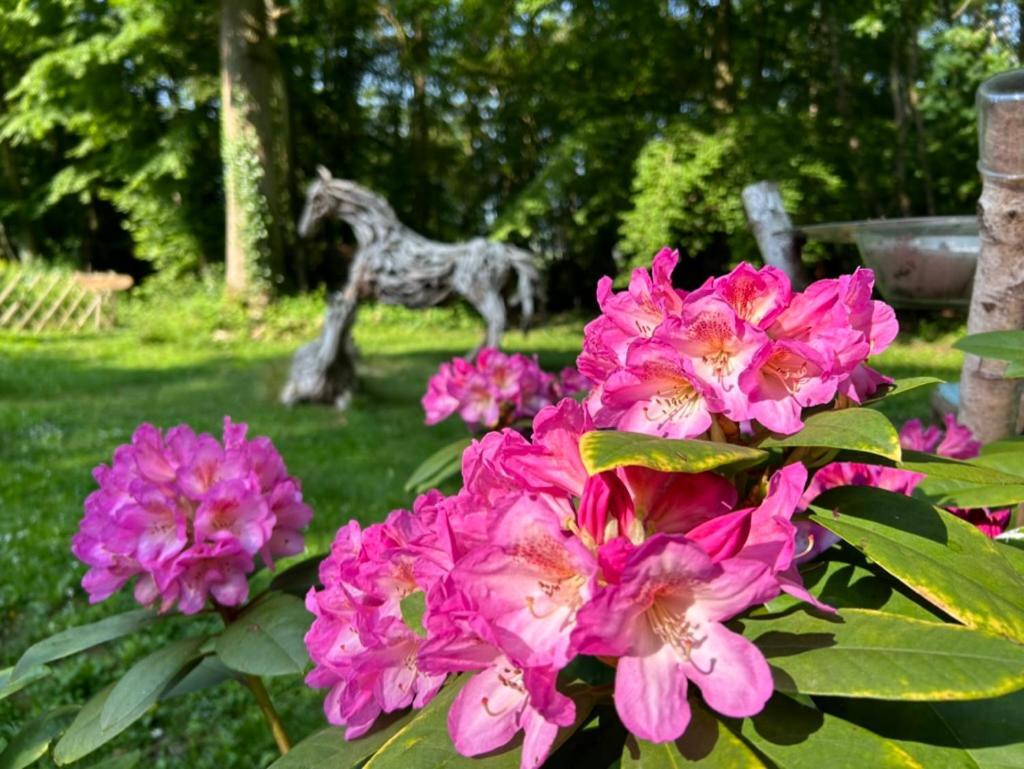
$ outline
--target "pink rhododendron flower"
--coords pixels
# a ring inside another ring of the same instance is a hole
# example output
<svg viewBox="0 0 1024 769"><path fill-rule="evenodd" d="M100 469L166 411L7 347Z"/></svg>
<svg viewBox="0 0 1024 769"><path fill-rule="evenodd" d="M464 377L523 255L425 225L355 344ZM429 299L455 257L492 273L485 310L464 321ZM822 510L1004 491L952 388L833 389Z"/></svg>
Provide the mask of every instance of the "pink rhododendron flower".
<svg viewBox="0 0 1024 769"><path fill-rule="evenodd" d="M573 369L566 369L557 377L542 370L536 359L518 353L507 355L494 348L483 348L473 363L460 357L443 364L429 381L422 402L428 425L435 424L456 413L473 429L492 429L509 425L522 418L531 418L543 408L564 396L571 396L586 389L590 383Z"/></svg>
<svg viewBox="0 0 1024 769"><path fill-rule="evenodd" d="M728 275L711 279L689 295L670 286L675 253L663 251L655 258L652 273L635 270L628 291L614 293L607 278L598 285L598 300L603 314L587 326L577 368L592 384L587 404L597 426L677 438L701 437L713 427L717 415L743 425L753 422L774 433L791 434L801 429L803 409L829 404L838 394L858 403L890 380L866 365L867 356L884 351L899 330L893 310L871 296L874 274L864 268L838 279L817 281L802 292L794 292L785 274L774 268L742 264Z"/></svg>
<svg viewBox="0 0 1024 769"><path fill-rule="evenodd" d="M136 576L135 597L144 606L159 602L162 612L176 605L185 614L200 612L209 598L224 606L237 606L248 598L247 575L253 571L257 555L270 567L275 559L295 554L303 550L303 530L313 514L303 501L299 481L288 475L280 455L267 438L246 439L246 426L225 418L223 443L183 425L162 433L150 424L140 425L130 443L115 450L112 466L99 465L93 473L100 487L85 500L85 514L72 541L72 553L90 567L82 582L92 602L103 600Z"/></svg>
<svg viewBox="0 0 1024 769"><path fill-rule="evenodd" d="M689 474L625 467L589 475L580 456L580 438L595 426L586 406L566 398L536 414L530 440L512 429L488 433L463 453L463 489L450 498L433 491L417 500L412 511L396 511L383 523L363 529L352 523L340 530L320 573L324 589L310 591L306 604L316 618L305 640L315 665L306 682L329 689L324 708L330 722L345 726L349 738L365 732L378 714L427 702L450 673L471 673L450 710L448 724L456 750L469 757L496 750L523 733L522 768L537 768L547 758L559 729L573 722L575 705L558 687L558 674L580 654L598 655L616 665L616 708L633 734L658 741L679 738L688 723L687 681L695 683L711 707L731 717L759 712L773 688L766 661L756 648L721 623L786 591L809 599L794 565L796 529L792 522L807 476L802 464L792 464L773 474L765 491L749 490L747 506L737 509L739 494L729 479L711 472ZM421 621L405 623L402 609L410 601L424 607Z"/></svg>
<svg viewBox="0 0 1024 769"><path fill-rule="evenodd" d="M618 657L615 682L615 705L622 722L636 737L660 743L680 738L691 717L686 695L688 681L697 685L709 706L725 715L739 717L757 714L771 695L773 688L770 670L761 652L749 641L727 629L722 622L750 607L758 596L759 585L769 566L756 560L725 559L716 563L698 546L681 537L657 534L631 553L617 583L606 586L580 611L573 640L582 653Z"/></svg>

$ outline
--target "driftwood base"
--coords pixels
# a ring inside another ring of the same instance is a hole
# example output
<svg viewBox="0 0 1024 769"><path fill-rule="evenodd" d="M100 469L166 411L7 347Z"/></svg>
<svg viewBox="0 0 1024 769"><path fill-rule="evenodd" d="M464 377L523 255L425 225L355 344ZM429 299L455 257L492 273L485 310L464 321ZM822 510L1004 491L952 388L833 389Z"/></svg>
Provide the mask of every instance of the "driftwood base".
<svg viewBox="0 0 1024 769"><path fill-rule="evenodd" d="M284 405L291 406L301 402L331 403L339 410L345 410L351 401L356 382L356 372L355 365L357 353L351 334L356 314L357 302L338 292L329 297L322 331L317 338L299 348L293 357L289 378L281 392L280 399Z"/></svg>

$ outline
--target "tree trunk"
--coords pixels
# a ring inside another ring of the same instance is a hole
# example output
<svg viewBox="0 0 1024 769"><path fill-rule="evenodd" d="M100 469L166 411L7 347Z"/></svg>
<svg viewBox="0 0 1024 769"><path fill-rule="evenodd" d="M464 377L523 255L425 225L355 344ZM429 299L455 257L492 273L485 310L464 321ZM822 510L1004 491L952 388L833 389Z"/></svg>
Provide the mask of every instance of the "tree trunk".
<svg viewBox="0 0 1024 769"><path fill-rule="evenodd" d="M225 206L226 285L230 292L239 294L251 291L265 293L282 279L284 241L282 223L291 217L282 202L281 188L284 179L278 167L279 153L274 150L274 91L276 59L270 34L265 0L221 0L220 52L221 82L221 146L224 169Z"/></svg>
<svg viewBox="0 0 1024 769"><path fill-rule="evenodd" d="M978 93L980 159L983 187L978 209L982 245L973 289L968 322L968 333L1024 329L1024 70L997 75L984 83ZM1019 381L1003 379L1004 363L966 355L961 376L960 418L983 443L1007 437L1016 431L1019 405Z"/></svg>

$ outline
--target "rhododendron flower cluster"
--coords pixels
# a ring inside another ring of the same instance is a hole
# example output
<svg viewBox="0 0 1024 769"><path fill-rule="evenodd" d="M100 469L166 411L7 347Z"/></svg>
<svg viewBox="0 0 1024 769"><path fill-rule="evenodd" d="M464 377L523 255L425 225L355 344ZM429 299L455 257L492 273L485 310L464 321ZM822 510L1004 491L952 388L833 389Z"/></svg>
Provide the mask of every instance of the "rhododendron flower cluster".
<svg viewBox="0 0 1024 769"><path fill-rule="evenodd" d="M564 396L570 396L586 389L589 383L574 368L567 368L557 376L542 370L536 358L517 353L508 355L494 348L483 348L473 362L459 357L441 365L438 371L429 381L422 402L428 425L435 424L456 413L472 428L493 429L510 425L518 419L532 418L543 408L554 403Z"/></svg>
<svg viewBox="0 0 1024 769"><path fill-rule="evenodd" d="M300 553L304 546L302 532L313 513L303 501L299 481L288 474L282 458L268 438L246 439L247 426L224 418L223 441L181 425L163 433L146 423L136 429L131 442L116 449L111 465L98 465L93 474L100 487L85 500L85 514L72 543L72 552L90 567L81 583L94 603L105 599L135 577L134 597L144 606L159 602L161 612L174 606L187 615L203 610L208 596L223 607L242 604L248 596L247 574L254 570L256 557L272 567L274 559Z"/></svg>
<svg viewBox="0 0 1024 769"><path fill-rule="evenodd" d="M803 464L789 464L744 496L722 475L666 473L631 466L589 476L580 457L580 437L595 426L585 406L567 398L536 415L531 440L510 429L488 433L463 454L463 490L447 498L434 490L418 499L412 509L393 512L385 522L362 529L355 521L342 528L319 572L323 590L311 589L306 605L316 618L305 640L315 666L306 682L329 690L324 706L329 722L346 726L349 739L365 733L380 714L429 702L450 673L469 674L449 711L448 725L456 750L469 757L495 750L523 731L522 767L538 767L549 753L559 727L573 723L576 705L557 687L559 673L578 655L590 655L615 664L615 705L625 726L639 738L658 742L678 739L689 723L688 686L696 686L709 706L729 717L757 714L772 693L772 677L761 651L723 623L784 591L810 601L794 565L796 529L792 521L808 477Z"/></svg>
<svg viewBox="0 0 1024 769"><path fill-rule="evenodd" d="M806 508L825 490L843 486L868 486L884 489L909 496L925 478L923 474L907 470L853 462L833 462L816 471L803 497L801 507ZM967 427L959 423L952 413L944 416L944 429L934 425L926 428L916 419L906 422L899 432L902 449L933 453L953 459L967 460L978 456L981 446ZM993 538L1006 530L1010 520L1010 510L945 508L951 513L971 523L988 537ZM838 537L817 525L802 521L797 525L800 529L799 558L802 562L814 557L838 541Z"/></svg>
<svg viewBox="0 0 1024 769"><path fill-rule="evenodd" d="M677 438L700 437L724 418L734 423L755 422L774 433L791 434L801 430L803 409L829 403L839 395L859 404L882 384L891 381L866 365L867 356L883 351L896 336L898 325L892 307L872 299L873 273L865 268L837 279L821 280L796 293L784 273L773 267L755 268L746 263L688 293L672 286L672 274L678 259L677 252L665 249L655 257L651 271L636 269L626 291L615 293L610 278L603 278L597 286L601 315L587 326L578 368L593 384L587 403L597 426Z"/></svg>

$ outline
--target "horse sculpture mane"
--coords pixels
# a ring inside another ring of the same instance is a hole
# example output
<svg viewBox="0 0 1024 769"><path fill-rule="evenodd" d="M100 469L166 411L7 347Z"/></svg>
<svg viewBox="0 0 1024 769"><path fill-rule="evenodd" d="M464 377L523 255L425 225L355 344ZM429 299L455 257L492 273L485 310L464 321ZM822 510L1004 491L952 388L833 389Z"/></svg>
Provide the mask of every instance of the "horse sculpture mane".
<svg viewBox="0 0 1024 769"><path fill-rule="evenodd" d="M364 297L412 308L432 307L454 294L464 297L486 321L485 346L498 347L506 326L506 305L501 291L511 273L516 273L524 323L532 317L538 275L532 254L516 247L479 238L451 245L429 239L403 224L385 199L353 181L333 178L323 166L310 184L297 229L301 237L311 237L325 218L336 218L350 225L357 244L346 287L330 298L323 331L317 339L299 349L293 360L291 376L280 397L288 405L303 400L334 402L341 407L347 404L354 378L354 347L350 338L358 301Z"/></svg>

